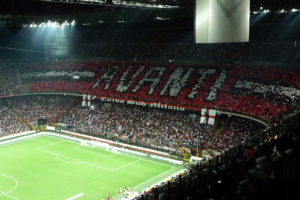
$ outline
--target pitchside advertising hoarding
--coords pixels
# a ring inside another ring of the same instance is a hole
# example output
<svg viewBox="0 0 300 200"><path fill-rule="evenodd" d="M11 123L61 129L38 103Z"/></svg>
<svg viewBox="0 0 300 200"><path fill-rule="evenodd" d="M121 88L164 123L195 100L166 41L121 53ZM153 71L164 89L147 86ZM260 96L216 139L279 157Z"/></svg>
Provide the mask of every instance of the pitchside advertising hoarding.
<svg viewBox="0 0 300 200"><path fill-rule="evenodd" d="M196 0L195 17L195 39L196 43L220 43L243 42L249 42L249 32L250 10L250 0Z"/></svg>

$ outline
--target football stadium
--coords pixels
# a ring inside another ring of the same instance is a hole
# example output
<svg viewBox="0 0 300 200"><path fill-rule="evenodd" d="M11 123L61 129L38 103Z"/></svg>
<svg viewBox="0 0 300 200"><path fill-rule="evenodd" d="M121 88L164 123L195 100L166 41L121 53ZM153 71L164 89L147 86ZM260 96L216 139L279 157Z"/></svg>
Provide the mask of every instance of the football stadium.
<svg viewBox="0 0 300 200"><path fill-rule="evenodd" d="M0 0L0 200L195 200L300 200L300 143L300 2L292 0L75 0Z"/></svg>

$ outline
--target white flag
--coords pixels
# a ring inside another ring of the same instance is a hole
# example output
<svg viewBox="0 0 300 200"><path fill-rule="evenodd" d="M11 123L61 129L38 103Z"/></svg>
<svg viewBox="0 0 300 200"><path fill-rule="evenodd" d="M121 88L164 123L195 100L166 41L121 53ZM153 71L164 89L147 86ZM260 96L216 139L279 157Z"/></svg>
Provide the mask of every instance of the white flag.
<svg viewBox="0 0 300 200"><path fill-rule="evenodd" d="M208 109L204 108L201 110L201 114L200 123L203 124L208 124L213 125L214 123L216 114L216 110L212 109Z"/></svg>
<svg viewBox="0 0 300 200"><path fill-rule="evenodd" d="M86 99L87 95L83 95L82 104L82 106L87 106L86 101Z"/></svg>
<svg viewBox="0 0 300 200"><path fill-rule="evenodd" d="M91 95L87 95L87 106L91 106Z"/></svg>
<svg viewBox="0 0 300 200"><path fill-rule="evenodd" d="M96 97L97 96L87 95L83 95L82 106L86 106L90 107L91 105L91 100L95 99Z"/></svg>

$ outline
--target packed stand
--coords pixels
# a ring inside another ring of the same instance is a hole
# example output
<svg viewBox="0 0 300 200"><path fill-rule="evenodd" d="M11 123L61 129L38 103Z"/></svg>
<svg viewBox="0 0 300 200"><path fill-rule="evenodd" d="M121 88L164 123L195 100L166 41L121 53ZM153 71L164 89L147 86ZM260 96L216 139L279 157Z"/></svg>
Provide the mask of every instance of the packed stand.
<svg viewBox="0 0 300 200"><path fill-rule="evenodd" d="M14 108L14 109L25 121L28 125L36 125L36 123L39 118L43 118L47 119L48 122L54 122L58 120L61 115L63 115L66 110L70 105L72 102L72 98L68 97L50 96L29 96L27 97L22 97L11 99L9 102L10 106Z"/></svg>
<svg viewBox="0 0 300 200"><path fill-rule="evenodd" d="M262 126L261 126L256 122L254 121L236 117L230 117L226 120L225 120L223 125L213 141L209 147L211 149L215 150L219 152L222 152L231 148L239 145L242 143L244 143L259 131L261 131L266 128Z"/></svg>
<svg viewBox="0 0 300 200"><path fill-rule="evenodd" d="M7 101L5 100L7 99L1 99L0 102L0 111L1 115L0 120L0 137L9 135L26 131L28 129L25 123L23 122L21 117L15 112L14 113L14 109L9 106Z"/></svg>
<svg viewBox="0 0 300 200"><path fill-rule="evenodd" d="M170 60L178 62L187 62L191 61L198 62L207 62L228 63L247 62L245 63L256 62L261 62L278 63L284 65L287 63L300 62L294 59L299 49L293 46L293 42L287 42L285 43L253 43L231 44L216 44L212 45L184 43L140 43L134 44L122 43L108 44L104 43L98 44L78 44L76 51L80 52L84 52L84 56L109 58L127 60L135 59L141 61L150 61L154 60L159 61L166 62Z"/></svg>
<svg viewBox="0 0 300 200"><path fill-rule="evenodd" d="M171 149L175 151L180 147L191 149L194 152L209 149L221 152L246 140L251 137L252 131L256 130L261 126L254 122L252 123L245 119L237 119L233 116L232 125L222 137L217 136L217 127L200 124L200 116L183 112L140 107L136 106L128 106L120 104L100 103L94 102L91 108L81 107L81 105L74 107L67 113L63 117L61 122L70 125L74 130L115 140L123 141L135 144L146 145L163 149Z"/></svg>
<svg viewBox="0 0 300 200"><path fill-rule="evenodd" d="M110 139L117 140L134 144L145 145L157 148L176 151L180 147L191 149L194 152L209 149L221 152L251 137L251 133L260 127L258 124L245 122L250 120L237 119L232 117L231 126L224 132L217 133L220 127L216 126L209 126L204 124L200 124L200 118L199 114L191 113L187 112L173 111L112 103L104 103L96 101L92 102L92 107L81 107L81 98L72 97L52 96L33 96L17 97L1 100L1 111L8 114L1 119L2 127L2 135L28 130L36 125L39 118L46 119L48 124L59 122L70 125L73 130L85 133L96 135Z"/></svg>
<svg viewBox="0 0 300 200"><path fill-rule="evenodd" d="M28 63L18 66L11 67L11 66L1 68L1 78L5 84L0 85L0 91L2 96L32 93L54 92L97 95L99 97L105 97L165 104L173 106L182 106L189 110L198 110L205 107L225 111L244 114L259 118L270 123L280 120L283 115L295 109L299 104L300 95L299 84L300 72L296 69L268 68L231 66L225 65L179 65L170 63L162 64L139 63L133 62L56 62L44 63Z"/></svg>
<svg viewBox="0 0 300 200"><path fill-rule="evenodd" d="M49 64L47 70L42 71L34 66L24 68L23 75L23 80L29 84L29 87L32 92L67 92L85 94L94 94L100 97L107 97L125 99L138 100L147 102L164 103L171 105L188 107L188 109L211 108L244 114L259 118L269 122L279 119L281 115L291 110L299 104L300 95L299 88L299 82L300 72L297 70L290 70L278 68L269 68L247 67L216 65L193 65L159 64L119 62L79 63L58 62ZM175 79L182 84L170 85ZM73 78L77 73L78 79Z"/></svg>
<svg viewBox="0 0 300 200"><path fill-rule="evenodd" d="M299 114L278 125L278 127L266 130L256 135L261 139L255 140L251 139L247 141L246 145L241 145L230 149L224 153L207 162L204 162L199 165L191 167L189 173L175 179L159 188L154 188L151 192L139 199L151 199L161 197L167 199L214 200L254 200L271 200L275 199L286 200L298 200L300 196L299 188L300 184L299 167L300 167L299 134L300 133L299 124L300 115Z"/></svg>
<svg viewBox="0 0 300 200"><path fill-rule="evenodd" d="M1 63L0 66L0 79L2 83L1 85L0 83L0 96L5 96L10 95L27 93L28 91L28 89L26 89L26 85L22 81L20 69L17 63Z"/></svg>
<svg viewBox="0 0 300 200"><path fill-rule="evenodd" d="M0 103L0 107L2 115L0 122L0 135L9 135L14 133L18 133L33 129L37 124L38 119L46 119L48 123L55 122L61 117L68 108L68 107L72 105L73 99L72 97L62 97L51 95L53 96L29 96L15 97L5 98L1 99Z"/></svg>
<svg viewBox="0 0 300 200"><path fill-rule="evenodd" d="M280 135L270 143L260 146L253 154L245 164L243 169L244 177L239 183L237 193L238 197L242 199L273 199L294 200L300 198L299 191L296 189L299 188L299 147L298 149L299 141L299 133L289 134L285 133Z"/></svg>

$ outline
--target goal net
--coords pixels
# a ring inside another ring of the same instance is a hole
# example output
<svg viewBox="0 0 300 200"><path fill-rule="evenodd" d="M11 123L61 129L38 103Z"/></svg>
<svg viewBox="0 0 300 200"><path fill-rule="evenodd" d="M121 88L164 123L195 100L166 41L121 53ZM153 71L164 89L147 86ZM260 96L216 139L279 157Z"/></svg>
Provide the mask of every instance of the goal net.
<svg viewBox="0 0 300 200"><path fill-rule="evenodd" d="M86 141L82 140L80 143L80 145L85 146L91 147L94 148L101 148L106 150L109 151L109 144L95 141Z"/></svg>

